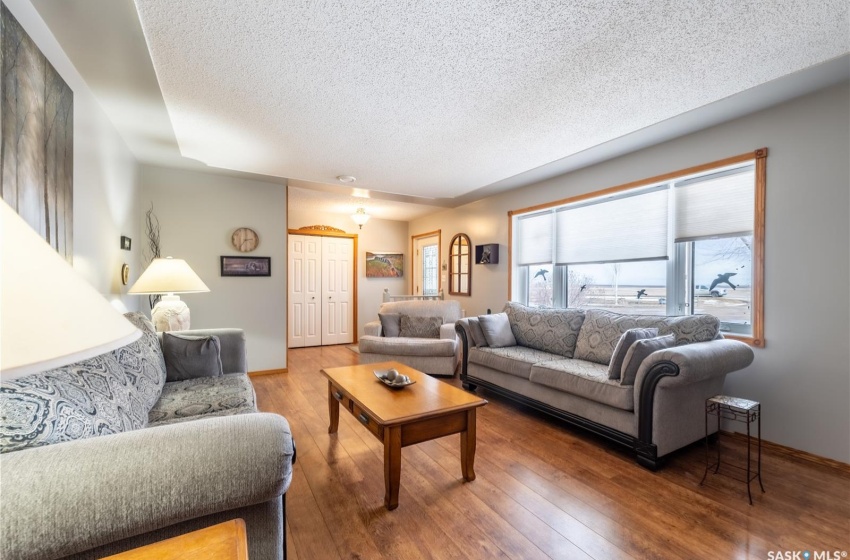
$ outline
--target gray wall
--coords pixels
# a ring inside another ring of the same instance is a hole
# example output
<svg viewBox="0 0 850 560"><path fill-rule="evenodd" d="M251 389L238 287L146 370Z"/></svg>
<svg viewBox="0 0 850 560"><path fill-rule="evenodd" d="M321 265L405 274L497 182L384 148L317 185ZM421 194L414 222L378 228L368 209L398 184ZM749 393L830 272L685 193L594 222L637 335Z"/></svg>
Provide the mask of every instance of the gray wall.
<svg viewBox="0 0 850 560"><path fill-rule="evenodd" d="M502 251L500 265L474 265L472 297L458 298L469 316L486 312L486 308L500 309L508 297L507 281L508 211L609 187L768 147L765 276L765 349L757 349L754 365L727 378L726 393L757 400L763 404L763 439L850 463L850 351L850 165L847 160L850 153L850 88L844 83L754 114L556 178L412 221L409 230L410 235L442 228L444 241L459 230L469 234L473 245L497 241ZM447 243L443 243L441 261L447 257Z"/></svg>
<svg viewBox="0 0 850 560"><path fill-rule="evenodd" d="M358 323L356 330L358 338L363 335L363 324L377 319L377 315L382 299L383 290L388 289L393 294L407 293L407 283L409 271L409 240L407 236L408 222L371 218L360 230L348 215L332 214L318 214L301 208L290 202L288 218L290 230L315 225L327 225L341 229L347 233L356 233L358 237L357 265L358 269ZM404 278L365 278L365 251L393 251L405 253Z"/></svg>
<svg viewBox="0 0 850 560"><path fill-rule="evenodd" d="M74 92L74 182L73 191L74 269L120 311L139 309L139 297L126 295L128 287L121 284L121 265L127 263L131 269L131 282L137 277L140 259L136 233L139 227L138 200L139 193L137 164L123 140L105 114L87 86L32 5L27 2L15 2L8 5L9 9L46 57ZM120 235L130 236L133 240L133 250L128 252L120 249Z"/></svg>
<svg viewBox="0 0 850 560"><path fill-rule="evenodd" d="M161 255L184 259L211 289L209 293L181 295L191 310L191 328L237 327L246 330L249 370L254 371L286 368L286 189L284 185L196 172L155 167L146 165L141 167L141 196L140 217L152 205L161 225ZM240 255L231 245L231 234L239 227L250 227L258 233L260 245L249 255L271 257L272 276L268 277L220 277L220 255ZM139 245L144 241L144 229L140 226L137 236ZM142 307L149 315L149 307L146 303Z"/></svg>

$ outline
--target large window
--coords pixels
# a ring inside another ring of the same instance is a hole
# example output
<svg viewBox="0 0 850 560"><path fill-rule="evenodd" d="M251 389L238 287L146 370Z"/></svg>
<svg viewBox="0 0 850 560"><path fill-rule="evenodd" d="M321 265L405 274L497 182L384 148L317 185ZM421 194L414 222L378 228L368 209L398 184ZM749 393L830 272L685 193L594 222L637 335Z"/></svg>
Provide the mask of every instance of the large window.
<svg viewBox="0 0 850 560"><path fill-rule="evenodd" d="M764 180L766 149L707 165L526 210L511 211L511 299L532 306L598 308L629 314L679 315L698 313L717 315L724 333L762 346L762 280Z"/></svg>

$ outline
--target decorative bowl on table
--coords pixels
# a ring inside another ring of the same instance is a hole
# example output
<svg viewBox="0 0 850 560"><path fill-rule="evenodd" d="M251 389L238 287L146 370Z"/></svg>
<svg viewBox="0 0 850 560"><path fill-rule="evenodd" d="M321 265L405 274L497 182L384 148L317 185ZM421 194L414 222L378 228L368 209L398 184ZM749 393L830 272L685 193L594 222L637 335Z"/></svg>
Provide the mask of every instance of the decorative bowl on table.
<svg viewBox="0 0 850 560"><path fill-rule="evenodd" d="M392 388L399 389L413 384L417 381L412 380L407 376L400 373L393 368L380 370L374 370L374 375L385 385Z"/></svg>

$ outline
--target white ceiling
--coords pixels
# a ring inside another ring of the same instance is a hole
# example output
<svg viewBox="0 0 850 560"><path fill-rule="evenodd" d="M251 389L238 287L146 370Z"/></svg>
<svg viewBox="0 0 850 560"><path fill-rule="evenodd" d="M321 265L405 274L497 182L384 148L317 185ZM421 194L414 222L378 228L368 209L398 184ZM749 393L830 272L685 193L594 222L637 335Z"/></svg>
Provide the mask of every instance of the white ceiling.
<svg viewBox="0 0 850 560"><path fill-rule="evenodd" d="M469 193L848 53L848 4L845 0L799 1L791 0L663 1L529 0L417 2L413 1L297 2L181 0L136 0L140 21L181 154L213 167L321 183L333 183L337 174L357 175L359 188L420 197L449 199Z"/></svg>
<svg viewBox="0 0 850 560"><path fill-rule="evenodd" d="M370 217L389 220L404 221L406 222L442 209L438 207L414 203L388 200L366 196L366 193L351 195L341 192L330 192L317 189L315 185L306 187L299 187L290 182L288 194L290 209L294 209L314 215L320 215L329 213L349 216L362 207Z"/></svg>
<svg viewBox="0 0 850 560"><path fill-rule="evenodd" d="M588 17L572 21L553 3L540 37L529 36L546 4L523 3L508 17L514 3L429 5L433 11L360 1L358 13L345 13L345 6L314 4L316 12L301 11L285 2L143 2L147 26L158 28L161 42L177 49L168 67L178 85L173 91L159 82L134 0L31 0L136 157L142 163L260 179L299 187L294 196L315 210L348 213L354 197L367 196L376 216L406 219L546 179L724 122L850 78L850 55L829 59L837 51L847 52L847 7L841 2L714 3L711 16L696 4L627 5L615 1L595 15L585 3L562 8ZM235 163L190 159L178 127L179 109L163 100L171 94L191 112L217 102L206 136L186 131L198 151L232 151L231 159L259 143L275 147L259 166L254 155ZM653 123L656 101L666 109L681 102L671 97L700 93L712 102ZM716 75L733 95L714 100L703 84ZM357 189L336 183L336 174L358 175ZM664 86L676 75L690 75L688 88ZM296 65L291 73L267 75L283 61ZM439 194L436 181L450 177L450 188ZM642 118L651 124L626 134ZM356 152L365 152L364 158L351 163ZM208 43L225 52L212 55ZM359 128L351 124L367 118L367 125ZM536 168L534 161L556 158ZM280 106L287 99L302 105ZM728 50L729 61L717 63ZM612 93L626 91L622 100Z"/></svg>

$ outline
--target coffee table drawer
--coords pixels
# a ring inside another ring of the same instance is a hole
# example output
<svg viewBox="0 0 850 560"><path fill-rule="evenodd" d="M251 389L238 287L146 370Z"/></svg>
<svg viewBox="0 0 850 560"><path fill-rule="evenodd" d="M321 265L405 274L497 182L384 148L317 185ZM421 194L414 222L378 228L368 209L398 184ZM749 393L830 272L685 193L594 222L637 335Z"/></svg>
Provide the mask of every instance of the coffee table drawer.
<svg viewBox="0 0 850 560"><path fill-rule="evenodd" d="M353 416L371 432L380 440L383 440L383 428L369 414L365 412L352 401L350 404L350 409Z"/></svg>

